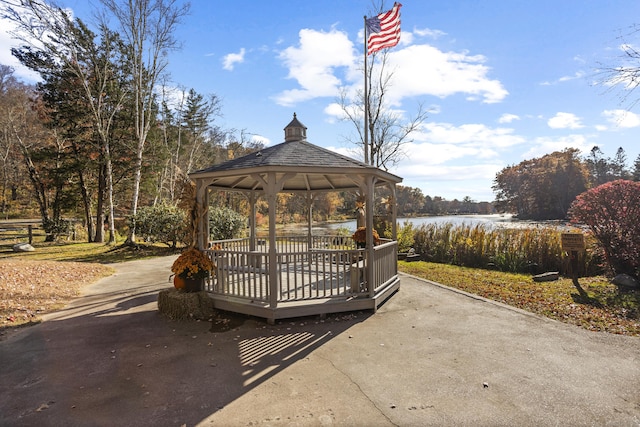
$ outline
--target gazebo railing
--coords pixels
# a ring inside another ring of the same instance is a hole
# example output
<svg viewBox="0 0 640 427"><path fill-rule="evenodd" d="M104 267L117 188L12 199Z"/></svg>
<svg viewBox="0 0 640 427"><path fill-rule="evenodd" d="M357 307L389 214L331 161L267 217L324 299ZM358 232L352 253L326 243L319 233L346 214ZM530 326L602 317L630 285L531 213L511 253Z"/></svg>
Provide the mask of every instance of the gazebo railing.
<svg viewBox="0 0 640 427"><path fill-rule="evenodd" d="M278 302L297 301L346 296L352 294L355 288L352 281L356 280L352 274L352 263L362 255L362 251L355 249L312 249L312 251L278 254L278 270L279 289Z"/></svg>
<svg viewBox="0 0 640 427"><path fill-rule="evenodd" d="M268 254L266 252L243 250L229 250L223 246L212 246L217 249L206 251L216 267L215 273L207 290L213 293L261 302L269 302L269 294Z"/></svg>
<svg viewBox="0 0 640 427"><path fill-rule="evenodd" d="M391 281L395 280L397 276L397 242L387 240L386 242L374 247L374 254L373 273L374 277L372 281L374 294L380 289L384 287Z"/></svg>
<svg viewBox="0 0 640 427"><path fill-rule="evenodd" d="M276 299L278 303L319 300L333 298L373 297L377 291L397 279L397 241L385 241L374 248L373 269L373 277L369 280L367 276L368 268L367 251L363 249L356 249L351 237L333 236L311 236L311 246L309 246L309 236L283 236L276 239L277 256L275 277L270 275L268 241L258 242L255 251L250 251L249 239L236 239L212 242L211 249L207 252L216 265L216 271L207 288L213 294L245 300L249 303L271 304L271 276L277 279L277 294Z"/></svg>

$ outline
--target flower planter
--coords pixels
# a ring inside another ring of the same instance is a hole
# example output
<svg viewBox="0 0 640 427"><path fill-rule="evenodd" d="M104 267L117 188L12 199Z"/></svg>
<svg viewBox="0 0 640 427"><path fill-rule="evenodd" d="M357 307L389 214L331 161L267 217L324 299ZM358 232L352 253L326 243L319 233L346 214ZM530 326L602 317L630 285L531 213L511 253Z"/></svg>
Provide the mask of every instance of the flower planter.
<svg viewBox="0 0 640 427"><path fill-rule="evenodd" d="M203 290L204 288L204 279L202 278L190 279L192 278L185 278L183 279L185 283L185 284L183 288L183 292L198 292Z"/></svg>
<svg viewBox="0 0 640 427"><path fill-rule="evenodd" d="M211 274L215 266L212 260L203 252L194 247L191 247L180 255L174 262L170 270L175 274L174 281L175 288L187 293L194 292L199 292L204 290L204 279Z"/></svg>

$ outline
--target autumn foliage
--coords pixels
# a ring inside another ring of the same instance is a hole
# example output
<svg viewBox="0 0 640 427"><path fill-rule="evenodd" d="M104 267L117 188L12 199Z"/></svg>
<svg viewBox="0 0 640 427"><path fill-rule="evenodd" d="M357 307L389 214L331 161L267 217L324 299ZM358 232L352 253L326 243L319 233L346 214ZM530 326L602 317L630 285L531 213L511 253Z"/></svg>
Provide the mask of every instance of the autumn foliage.
<svg viewBox="0 0 640 427"><path fill-rule="evenodd" d="M569 213L572 221L586 224L601 245L610 269L617 274L624 273L640 278L640 182L624 180L616 180L596 187L578 196L570 208Z"/></svg>

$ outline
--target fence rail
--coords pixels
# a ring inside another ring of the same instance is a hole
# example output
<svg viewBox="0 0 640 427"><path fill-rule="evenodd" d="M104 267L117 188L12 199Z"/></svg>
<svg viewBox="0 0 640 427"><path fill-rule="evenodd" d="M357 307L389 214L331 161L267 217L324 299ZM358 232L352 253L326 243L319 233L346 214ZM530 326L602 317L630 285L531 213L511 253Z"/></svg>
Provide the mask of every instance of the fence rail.
<svg viewBox="0 0 640 427"><path fill-rule="evenodd" d="M374 248L373 267L373 278L367 279L368 251L355 248L355 244L350 237L336 236L284 236L276 238L275 272L270 270L269 242L265 240L258 241L254 251L249 250L251 244L249 238L214 241L207 253L216 266L216 270L207 287L211 293L228 296L252 302L271 303L274 295L276 303L298 301L305 301L341 297L346 298L358 295L373 294L397 278L397 241L386 241ZM276 284L275 288L270 285L275 278Z"/></svg>
<svg viewBox="0 0 640 427"><path fill-rule="evenodd" d="M0 223L0 243L18 243L27 240L29 244L33 243L34 235L41 234L41 229L38 224L16 223Z"/></svg>

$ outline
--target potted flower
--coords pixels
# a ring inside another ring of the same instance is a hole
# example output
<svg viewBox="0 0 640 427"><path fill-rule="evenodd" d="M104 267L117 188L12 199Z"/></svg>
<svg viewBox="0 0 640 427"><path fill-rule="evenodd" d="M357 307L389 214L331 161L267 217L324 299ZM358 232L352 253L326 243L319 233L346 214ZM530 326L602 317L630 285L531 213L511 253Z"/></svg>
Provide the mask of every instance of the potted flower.
<svg viewBox="0 0 640 427"><path fill-rule="evenodd" d="M174 274L174 286L178 289L187 292L196 292L203 290L203 281L211 273L215 266L211 259L204 253L193 246L182 253L173 263L171 270Z"/></svg>
<svg viewBox="0 0 640 427"><path fill-rule="evenodd" d="M356 244L359 248L363 248L366 246L367 238L367 232L366 227L360 227L353 233L352 238ZM375 229L374 229L372 233L374 245L380 244L380 239L379 235Z"/></svg>

